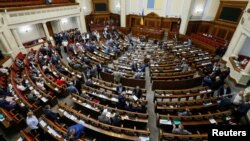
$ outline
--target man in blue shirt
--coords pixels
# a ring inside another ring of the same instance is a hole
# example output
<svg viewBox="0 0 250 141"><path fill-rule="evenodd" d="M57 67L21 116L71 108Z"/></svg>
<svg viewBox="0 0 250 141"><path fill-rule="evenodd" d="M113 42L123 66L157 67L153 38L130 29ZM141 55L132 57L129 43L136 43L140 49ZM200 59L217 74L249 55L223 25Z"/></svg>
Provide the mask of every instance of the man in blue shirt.
<svg viewBox="0 0 250 141"><path fill-rule="evenodd" d="M68 89L66 89L69 94L75 93L79 94L79 92L73 84L69 84L71 85L66 88Z"/></svg>
<svg viewBox="0 0 250 141"><path fill-rule="evenodd" d="M76 123L78 124L73 125L68 128L67 133L66 139L70 140L74 139L72 140L77 140L81 138L85 133L85 128L82 124Z"/></svg>

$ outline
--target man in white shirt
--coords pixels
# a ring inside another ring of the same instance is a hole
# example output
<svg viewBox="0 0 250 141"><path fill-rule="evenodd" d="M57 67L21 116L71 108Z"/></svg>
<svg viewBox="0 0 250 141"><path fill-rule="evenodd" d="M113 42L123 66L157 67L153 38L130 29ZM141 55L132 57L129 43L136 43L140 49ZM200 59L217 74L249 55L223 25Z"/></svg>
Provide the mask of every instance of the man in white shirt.
<svg viewBox="0 0 250 141"><path fill-rule="evenodd" d="M30 111L30 112L27 113L26 123L31 130L30 131L31 133L35 135L39 133L41 138L41 140L45 140L44 132L40 127L39 129L38 122L39 124L37 117L33 114L34 113Z"/></svg>
<svg viewBox="0 0 250 141"><path fill-rule="evenodd" d="M242 91L240 91L233 97L232 102L234 105L239 105L243 103L244 97L243 99L244 92Z"/></svg>

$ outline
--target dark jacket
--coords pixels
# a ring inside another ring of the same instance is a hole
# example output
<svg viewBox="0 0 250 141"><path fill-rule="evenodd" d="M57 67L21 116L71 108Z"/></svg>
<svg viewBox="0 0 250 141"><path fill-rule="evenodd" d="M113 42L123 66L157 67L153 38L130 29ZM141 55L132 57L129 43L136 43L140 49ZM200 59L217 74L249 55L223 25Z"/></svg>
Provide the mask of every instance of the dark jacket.
<svg viewBox="0 0 250 141"><path fill-rule="evenodd" d="M230 87L228 87L226 88L226 92L224 92L224 87L223 86L221 87L220 88L218 92L219 95L230 94L231 92L231 91Z"/></svg>
<svg viewBox="0 0 250 141"><path fill-rule="evenodd" d="M137 90L136 87L133 91L133 93L139 100L141 98L142 94L142 90L141 89Z"/></svg>
<svg viewBox="0 0 250 141"><path fill-rule="evenodd" d="M116 89L116 93L119 94L120 94L124 91L126 91L126 88L123 86L117 86Z"/></svg>
<svg viewBox="0 0 250 141"><path fill-rule="evenodd" d="M117 116L115 116L111 118L111 124L115 126L120 126L121 125L121 121L119 117Z"/></svg>
<svg viewBox="0 0 250 141"><path fill-rule="evenodd" d="M46 109L44 109L43 112L46 117L52 120L58 120L59 116L58 113L56 113L50 110Z"/></svg>

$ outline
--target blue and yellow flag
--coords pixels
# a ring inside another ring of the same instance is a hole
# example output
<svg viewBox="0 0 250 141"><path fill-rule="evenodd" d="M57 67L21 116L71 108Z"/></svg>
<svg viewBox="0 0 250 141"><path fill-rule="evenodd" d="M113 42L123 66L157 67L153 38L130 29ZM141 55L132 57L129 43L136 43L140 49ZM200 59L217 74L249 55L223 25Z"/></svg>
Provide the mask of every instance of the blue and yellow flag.
<svg viewBox="0 0 250 141"><path fill-rule="evenodd" d="M140 25L144 25L144 9L143 9L141 14Z"/></svg>

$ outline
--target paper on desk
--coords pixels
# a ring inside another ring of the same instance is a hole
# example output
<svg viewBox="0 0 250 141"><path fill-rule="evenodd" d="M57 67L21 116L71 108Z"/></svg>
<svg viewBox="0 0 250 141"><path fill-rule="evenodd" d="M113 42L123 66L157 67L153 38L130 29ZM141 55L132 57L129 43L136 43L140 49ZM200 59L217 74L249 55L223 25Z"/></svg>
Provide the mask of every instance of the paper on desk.
<svg viewBox="0 0 250 141"><path fill-rule="evenodd" d="M205 106L208 106L213 104L210 102L208 103L204 103Z"/></svg>
<svg viewBox="0 0 250 141"><path fill-rule="evenodd" d="M202 91L199 92L201 93L206 93L208 91L204 90Z"/></svg>
<svg viewBox="0 0 250 141"><path fill-rule="evenodd" d="M131 90L127 90L127 91L128 94L132 94L132 91Z"/></svg>
<svg viewBox="0 0 250 141"><path fill-rule="evenodd" d="M144 137L140 136L139 139L141 141L149 141L149 137Z"/></svg>
<svg viewBox="0 0 250 141"><path fill-rule="evenodd" d="M72 99L76 101L77 100L74 96Z"/></svg>
<svg viewBox="0 0 250 141"><path fill-rule="evenodd" d="M60 113L61 112L63 112L65 111L61 108L59 108Z"/></svg>
<svg viewBox="0 0 250 141"><path fill-rule="evenodd" d="M39 124L43 127L44 127L48 124L42 120L40 120Z"/></svg>
<svg viewBox="0 0 250 141"><path fill-rule="evenodd" d="M227 122L229 120L231 120L231 117L226 117Z"/></svg>
<svg viewBox="0 0 250 141"><path fill-rule="evenodd" d="M167 119L160 119L159 123L160 121L160 124L168 125L172 125L172 121Z"/></svg>
<svg viewBox="0 0 250 141"><path fill-rule="evenodd" d="M136 102L138 99L134 94L132 97Z"/></svg>
<svg viewBox="0 0 250 141"><path fill-rule="evenodd" d="M22 108L23 107L26 105L23 103L20 104Z"/></svg>
<svg viewBox="0 0 250 141"><path fill-rule="evenodd" d="M66 111L64 111L64 115L69 118L70 118L71 115Z"/></svg>
<svg viewBox="0 0 250 141"><path fill-rule="evenodd" d="M47 98L43 97L40 99L44 102L47 102L49 100Z"/></svg>
<svg viewBox="0 0 250 141"><path fill-rule="evenodd" d="M130 118L126 115L122 116L121 117L122 120L128 119Z"/></svg>
<svg viewBox="0 0 250 141"><path fill-rule="evenodd" d="M77 120L76 116L72 115L71 115L70 119L74 121Z"/></svg>
<svg viewBox="0 0 250 141"><path fill-rule="evenodd" d="M23 139L24 138L20 137L16 140L19 141L23 141Z"/></svg>
<svg viewBox="0 0 250 141"><path fill-rule="evenodd" d="M214 118L210 118L209 120L211 124L213 124L217 123L215 119Z"/></svg>
<svg viewBox="0 0 250 141"><path fill-rule="evenodd" d="M81 124L85 124L86 123L82 120L79 120L80 125Z"/></svg>
<svg viewBox="0 0 250 141"><path fill-rule="evenodd" d="M117 102L118 102L118 99L113 97L112 96L111 100Z"/></svg>
<svg viewBox="0 0 250 141"><path fill-rule="evenodd" d="M212 90L211 89L207 89L207 92L212 92Z"/></svg>

